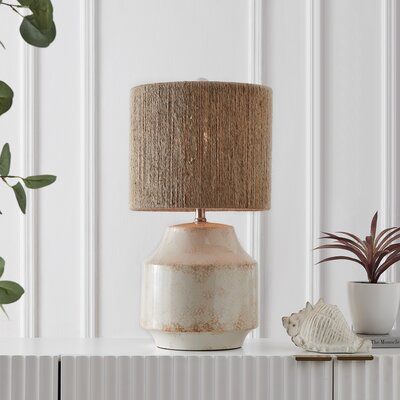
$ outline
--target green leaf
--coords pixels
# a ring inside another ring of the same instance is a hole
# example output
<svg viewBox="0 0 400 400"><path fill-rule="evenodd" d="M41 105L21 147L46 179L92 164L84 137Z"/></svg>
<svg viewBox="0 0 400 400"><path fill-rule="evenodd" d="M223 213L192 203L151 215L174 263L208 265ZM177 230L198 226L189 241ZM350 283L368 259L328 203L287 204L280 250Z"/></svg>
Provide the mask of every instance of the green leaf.
<svg viewBox="0 0 400 400"><path fill-rule="evenodd" d="M52 4L50 0L18 0L22 7L28 7L35 16L38 23L38 28L42 31L47 30L50 28L53 21L53 8Z"/></svg>
<svg viewBox="0 0 400 400"><path fill-rule="evenodd" d="M0 258L0 278L3 275L4 271L5 264L5 260L1 257Z"/></svg>
<svg viewBox="0 0 400 400"><path fill-rule="evenodd" d="M24 17L24 18L20 26L20 33L24 40L29 44L36 47L48 47L54 40L56 36L56 29L55 25L52 20L48 28L43 27L43 25L42 18L35 14Z"/></svg>
<svg viewBox="0 0 400 400"><path fill-rule="evenodd" d="M27 213L26 212L26 196L25 191L23 187L19 181L18 183L13 186L12 187L12 188L14 192L19 206L23 214ZM1 304L1 300L0 302Z"/></svg>
<svg viewBox="0 0 400 400"><path fill-rule="evenodd" d="M56 178L56 176L52 175L37 175L35 176L29 176L23 179L24 182L27 188L34 189L36 189L44 187L49 185L55 182Z"/></svg>
<svg viewBox="0 0 400 400"><path fill-rule="evenodd" d="M29 6L30 9L35 16L38 23L38 26L41 31L48 31L54 23L53 20L53 8L52 4L50 0L32 0Z"/></svg>
<svg viewBox="0 0 400 400"><path fill-rule="evenodd" d="M10 148L8 143L6 143L3 147L0 156L0 176L7 176L9 173L10 168L11 158Z"/></svg>
<svg viewBox="0 0 400 400"><path fill-rule="evenodd" d="M20 297L24 294L24 290L18 283L11 281L0 281L0 304L9 304L15 302L20 299Z"/></svg>
<svg viewBox="0 0 400 400"><path fill-rule="evenodd" d="M18 3L23 6L26 7L30 7L31 3L32 5L33 0L18 0Z"/></svg>
<svg viewBox="0 0 400 400"><path fill-rule="evenodd" d="M1 81L0 82L0 115L4 114L6 112L11 108L13 100L14 95L12 90L5 82Z"/></svg>

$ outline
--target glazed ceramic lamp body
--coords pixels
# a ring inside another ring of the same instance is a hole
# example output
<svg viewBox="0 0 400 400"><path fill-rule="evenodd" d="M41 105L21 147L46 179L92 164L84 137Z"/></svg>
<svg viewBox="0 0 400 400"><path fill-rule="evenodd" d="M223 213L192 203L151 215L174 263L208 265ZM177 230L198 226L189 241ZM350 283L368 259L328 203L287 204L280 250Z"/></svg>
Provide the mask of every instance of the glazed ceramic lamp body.
<svg viewBox="0 0 400 400"><path fill-rule="evenodd" d="M196 211L195 222L168 227L159 245L151 257L144 263L142 275L141 314L141 326L151 333L158 347L186 350L228 349L240 347L249 331L255 328L258 320L257 263L242 249L232 226L206 222L205 210L255 211L268 209L270 200L270 172L271 90L263 86L237 83L195 81L197 82L175 82L144 85L131 89L131 209L145 211Z"/></svg>

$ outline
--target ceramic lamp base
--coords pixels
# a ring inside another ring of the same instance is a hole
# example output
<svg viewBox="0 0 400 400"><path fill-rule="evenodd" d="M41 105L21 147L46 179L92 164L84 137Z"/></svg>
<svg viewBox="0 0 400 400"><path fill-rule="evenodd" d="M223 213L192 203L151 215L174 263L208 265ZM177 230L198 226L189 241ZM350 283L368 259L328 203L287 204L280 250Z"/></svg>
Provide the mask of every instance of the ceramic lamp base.
<svg viewBox="0 0 400 400"><path fill-rule="evenodd" d="M180 350L206 350L229 349L241 347L244 340L249 331L257 326L257 264L241 247L232 226L202 222L200 223L184 224L169 227L156 251L143 267L142 282L141 325L151 333L158 347Z"/></svg>

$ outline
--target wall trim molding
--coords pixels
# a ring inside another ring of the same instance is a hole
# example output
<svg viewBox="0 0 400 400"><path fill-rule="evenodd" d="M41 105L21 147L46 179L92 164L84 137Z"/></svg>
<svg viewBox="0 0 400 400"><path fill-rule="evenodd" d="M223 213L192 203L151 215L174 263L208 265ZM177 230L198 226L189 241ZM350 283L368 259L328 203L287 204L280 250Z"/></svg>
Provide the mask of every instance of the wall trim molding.
<svg viewBox="0 0 400 400"><path fill-rule="evenodd" d="M98 262L97 247L98 237L97 214L97 129L96 74L96 19L95 0L83 0L81 4L81 109L82 165L83 174L82 185L82 253L81 257L83 277L82 293L81 332L83 337L92 338L97 336L98 324Z"/></svg>
<svg viewBox="0 0 400 400"><path fill-rule="evenodd" d="M381 4L381 136L381 186L380 190L381 194L381 223L383 227L392 226L396 226L396 187L398 178L397 175L397 163L396 148L397 144L396 133L396 110L397 104L396 91L396 47L397 43L396 38L397 19L396 12L396 0L383 0ZM399 278L396 274L396 270L392 267L384 274L384 279L388 281L395 281Z"/></svg>
<svg viewBox="0 0 400 400"><path fill-rule="evenodd" d="M262 243L263 233L265 229L265 213L259 212L247 212L247 250L252 257L258 262L258 267L259 315L259 325L252 333L252 337L257 338L263 337L264 329L263 329L265 297L264 290L265 272L264 261L262 257ZM262 0L251 0L249 11L249 51L248 78L250 83L262 83Z"/></svg>
<svg viewBox="0 0 400 400"><path fill-rule="evenodd" d="M21 214L20 220L21 232L20 256L22 267L21 271L22 277L22 284L25 290L22 302L23 311L21 317L21 336L25 338L32 338L38 336L38 311L37 302L38 282L37 259L37 215L38 211L37 202L37 196L36 192L32 190L26 191L28 211L26 215ZM23 93L21 97L22 120L21 139L21 171L24 176L34 175L36 172L36 154L37 150L36 135L36 119L37 53L35 48L23 42L22 47L22 87Z"/></svg>
<svg viewBox="0 0 400 400"><path fill-rule="evenodd" d="M306 245L305 252L306 274L306 299L314 303L320 298L321 292L321 276L319 268L315 268L315 256L312 249L314 248L321 229L321 140L322 118L321 109L322 93L322 56L321 51L322 29L322 5L320 0L307 0L306 23L306 136Z"/></svg>

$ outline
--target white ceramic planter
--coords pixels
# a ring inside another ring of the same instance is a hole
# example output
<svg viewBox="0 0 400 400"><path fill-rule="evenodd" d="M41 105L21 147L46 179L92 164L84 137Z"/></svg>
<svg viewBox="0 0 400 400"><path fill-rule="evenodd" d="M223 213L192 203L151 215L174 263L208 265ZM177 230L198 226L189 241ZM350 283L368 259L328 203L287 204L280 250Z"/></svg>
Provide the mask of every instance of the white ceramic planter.
<svg viewBox="0 0 400 400"><path fill-rule="evenodd" d="M400 297L400 283L379 283L357 282L348 282L348 292L351 315L354 329L356 333L371 334L388 334L393 327L398 312Z"/></svg>
<svg viewBox="0 0 400 400"><path fill-rule="evenodd" d="M150 332L159 347L184 350L204 350L227 349L240 347L249 331L257 326L257 264L241 247L232 226L208 223L193 223L173 226L168 228L157 250L143 266L141 310L141 326Z"/></svg>

